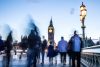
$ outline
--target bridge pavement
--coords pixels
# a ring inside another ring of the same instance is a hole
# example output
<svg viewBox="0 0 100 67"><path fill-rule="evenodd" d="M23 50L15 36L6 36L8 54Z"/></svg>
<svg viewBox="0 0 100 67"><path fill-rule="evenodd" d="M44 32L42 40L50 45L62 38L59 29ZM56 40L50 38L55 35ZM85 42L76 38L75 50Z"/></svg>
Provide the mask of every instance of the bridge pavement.
<svg viewBox="0 0 100 67"><path fill-rule="evenodd" d="M37 65L37 67L70 67L69 64L69 59L67 55L67 59L65 60L67 60L66 65L62 65L60 62L60 58L59 55L55 58L57 58L57 64L55 64L55 60L56 60L54 57L53 61L53 65L50 65L48 59L49 61L49 58L45 56L45 58L44 63L45 61L44 65L41 65L41 55L40 57L40 61ZM27 58L25 54L23 54L21 59L19 59L19 55L20 56L18 53L17 55L13 55L11 60L11 64L10 67L26 67L26 65L27 61L26 63L27 59L26 61ZM4 62L3 59L3 55L0 55L0 67L2 67ZM81 67L83 67L82 64Z"/></svg>

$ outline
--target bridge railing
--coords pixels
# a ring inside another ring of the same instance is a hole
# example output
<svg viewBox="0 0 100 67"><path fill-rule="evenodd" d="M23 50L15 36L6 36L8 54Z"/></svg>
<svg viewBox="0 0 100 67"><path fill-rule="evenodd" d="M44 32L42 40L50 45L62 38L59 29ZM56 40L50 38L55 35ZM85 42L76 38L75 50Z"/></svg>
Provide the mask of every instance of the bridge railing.
<svg viewBox="0 0 100 67"><path fill-rule="evenodd" d="M100 45L96 45L96 46L87 47L82 49L82 51L81 58L82 56L81 60L82 64L86 66L87 67L100 67Z"/></svg>

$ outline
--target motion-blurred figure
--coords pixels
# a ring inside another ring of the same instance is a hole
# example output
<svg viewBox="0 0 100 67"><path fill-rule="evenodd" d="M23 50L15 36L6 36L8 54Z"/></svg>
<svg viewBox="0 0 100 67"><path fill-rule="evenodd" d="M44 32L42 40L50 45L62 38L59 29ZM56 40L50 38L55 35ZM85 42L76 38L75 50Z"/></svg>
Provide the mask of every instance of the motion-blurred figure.
<svg viewBox="0 0 100 67"><path fill-rule="evenodd" d="M47 47L47 41L43 35L43 41L41 47L42 52L41 50L42 56L42 63L40 64L44 64L44 62L45 50Z"/></svg>
<svg viewBox="0 0 100 67"><path fill-rule="evenodd" d="M52 65L53 63L54 51L54 47L52 41L50 41L50 45L48 47L48 52L47 57L49 57L49 64Z"/></svg>
<svg viewBox="0 0 100 67"><path fill-rule="evenodd" d="M39 35L39 33L37 28L34 24L33 30L32 28L31 32L28 37L28 47L27 56L27 60L28 62L27 67L31 67L33 64L33 67L36 67L37 59L38 59L40 50L38 49L40 49L41 39Z"/></svg>
<svg viewBox="0 0 100 67"><path fill-rule="evenodd" d="M1 51L4 50L4 43L1 36L0 37L0 54L2 54Z"/></svg>
<svg viewBox="0 0 100 67"><path fill-rule="evenodd" d="M12 30L8 35L7 40L6 38L5 44L6 50L5 48L6 56L6 67L10 67L10 65L11 53L10 52L12 48L12 40L13 42L12 35Z"/></svg>
<svg viewBox="0 0 100 67"><path fill-rule="evenodd" d="M64 66L66 63L66 55L68 47L67 41L64 40L64 37L61 37L61 39L58 43L58 49L60 53L61 62Z"/></svg>

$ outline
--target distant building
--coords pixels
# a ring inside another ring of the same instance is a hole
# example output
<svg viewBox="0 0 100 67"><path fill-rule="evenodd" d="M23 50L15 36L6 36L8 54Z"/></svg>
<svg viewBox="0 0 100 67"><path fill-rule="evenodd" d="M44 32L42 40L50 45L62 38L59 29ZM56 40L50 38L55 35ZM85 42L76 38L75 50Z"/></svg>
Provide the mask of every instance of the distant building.
<svg viewBox="0 0 100 67"><path fill-rule="evenodd" d="M86 47L94 46L95 44L91 38L90 36L90 38L86 38L85 43L86 41Z"/></svg>
<svg viewBox="0 0 100 67"><path fill-rule="evenodd" d="M98 41L97 40L96 45L100 45L100 42Z"/></svg>
<svg viewBox="0 0 100 67"><path fill-rule="evenodd" d="M17 41L16 40L13 44L13 50L15 50L20 49L20 48Z"/></svg>
<svg viewBox="0 0 100 67"><path fill-rule="evenodd" d="M52 20L52 19L51 17L50 24L48 27L48 42L49 44L51 40L54 44L54 28Z"/></svg>
<svg viewBox="0 0 100 67"><path fill-rule="evenodd" d="M98 41L97 40L96 45L100 45L100 41Z"/></svg>

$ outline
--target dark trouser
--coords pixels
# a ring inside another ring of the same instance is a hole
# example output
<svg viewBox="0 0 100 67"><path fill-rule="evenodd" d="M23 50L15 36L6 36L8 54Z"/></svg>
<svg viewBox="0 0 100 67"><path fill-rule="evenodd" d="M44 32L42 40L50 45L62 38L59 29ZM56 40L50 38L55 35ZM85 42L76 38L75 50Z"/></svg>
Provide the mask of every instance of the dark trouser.
<svg viewBox="0 0 100 67"><path fill-rule="evenodd" d="M37 57L36 52L33 57L33 67L36 67L37 59Z"/></svg>
<svg viewBox="0 0 100 67"><path fill-rule="evenodd" d="M46 51L42 50L42 62L44 65L44 60L45 52Z"/></svg>
<svg viewBox="0 0 100 67"><path fill-rule="evenodd" d="M66 52L60 52L61 63L66 63Z"/></svg>
<svg viewBox="0 0 100 67"><path fill-rule="evenodd" d="M31 67L33 64L33 67L36 67L37 59L38 52L34 49L28 49L27 56L27 64L28 62L27 67Z"/></svg>
<svg viewBox="0 0 100 67"><path fill-rule="evenodd" d="M7 57L6 63L7 61L6 66L7 67L9 67L10 63L10 59L11 55L10 52L11 51L7 52L6 59Z"/></svg>
<svg viewBox="0 0 100 67"><path fill-rule="evenodd" d="M39 51L35 49L33 56L33 67L36 67L37 59L38 59Z"/></svg>
<svg viewBox="0 0 100 67"><path fill-rule="evenodd" d="M30 49L28 49L27 54L27 67L31 67L33 59L33 56L34 50Z"/></svg>
<svg viewBox="0 0 100 67"><path fill-rule="evenodd" d="M75 58L77 62L77 67L80 67L80 61L81 53L79 52L73 52L72 56L73 54L72 59L72 67L76 67L75 62Z"/></svg>
<svg viewBox="0 0 100 67"><path fill-rule="evenodd" d="M72 52L70 52L68 53L69 59L69 66L73 65L72 64Z"/></svg>

